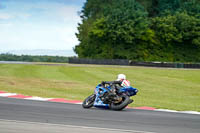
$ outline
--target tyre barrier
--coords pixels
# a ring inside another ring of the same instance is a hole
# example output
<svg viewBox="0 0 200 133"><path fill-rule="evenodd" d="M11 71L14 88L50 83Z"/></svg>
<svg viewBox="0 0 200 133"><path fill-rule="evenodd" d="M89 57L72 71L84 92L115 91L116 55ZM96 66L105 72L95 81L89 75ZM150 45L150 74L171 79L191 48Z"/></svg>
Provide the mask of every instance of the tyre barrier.
<svg viewBox="0 0 200 133"><path fill-rule="evenodd" d="M200 69L200 63L181 63L165 62L141 62L129 60L121 59L92 59L76 58L69 58L69 63L74 64L89 64L106 65L119 65L134 66L138 66L153 67L157 67L174 68L189 68Z"/></svg>

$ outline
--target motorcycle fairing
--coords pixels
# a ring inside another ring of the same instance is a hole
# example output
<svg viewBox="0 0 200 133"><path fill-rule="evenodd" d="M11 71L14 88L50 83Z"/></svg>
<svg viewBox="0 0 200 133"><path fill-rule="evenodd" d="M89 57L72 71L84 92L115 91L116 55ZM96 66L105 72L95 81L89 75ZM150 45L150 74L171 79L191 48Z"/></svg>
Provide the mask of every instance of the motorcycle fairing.
<svg viewBox="0 0 200 133"><path fill-rule="evenodd" d="M125 93L129 96L133 96L137 94L138 90L137 89L130 86L128 87L124 87L119 89L118 93Z"/></svg>
<svg viewBox="0 0 200 133"><path fill-rule="evenodd" d="M99 84L95 89L96 98L95 99L94 106L100 108L109 108L109 105L108 104L104 104L102 100L101 100L99 96L103 95L106 91L107 93L107 90L100 85L102 84Z"/></svg>

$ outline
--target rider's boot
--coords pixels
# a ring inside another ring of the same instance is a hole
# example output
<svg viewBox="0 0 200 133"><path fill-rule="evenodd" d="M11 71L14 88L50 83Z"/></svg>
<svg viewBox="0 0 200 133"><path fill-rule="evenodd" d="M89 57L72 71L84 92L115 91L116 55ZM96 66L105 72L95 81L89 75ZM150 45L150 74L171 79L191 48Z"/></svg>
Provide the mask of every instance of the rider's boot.
<svg viewBox="0 0 200 133"><path fill-rule="evenodd" d="M130 104L135 100L130 99L129 101L129 105Z"/></svg>

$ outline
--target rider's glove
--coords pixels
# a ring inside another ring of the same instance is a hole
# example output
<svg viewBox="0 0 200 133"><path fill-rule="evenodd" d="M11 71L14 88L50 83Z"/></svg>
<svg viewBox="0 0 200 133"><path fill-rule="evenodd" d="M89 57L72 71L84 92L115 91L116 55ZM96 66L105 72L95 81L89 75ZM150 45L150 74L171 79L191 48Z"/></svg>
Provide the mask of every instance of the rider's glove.
<svg viewBox="0 0 200 133"><path fill-rule="evenodd" d="M105 84L105 81L102 81L101 84Z"/></svg>

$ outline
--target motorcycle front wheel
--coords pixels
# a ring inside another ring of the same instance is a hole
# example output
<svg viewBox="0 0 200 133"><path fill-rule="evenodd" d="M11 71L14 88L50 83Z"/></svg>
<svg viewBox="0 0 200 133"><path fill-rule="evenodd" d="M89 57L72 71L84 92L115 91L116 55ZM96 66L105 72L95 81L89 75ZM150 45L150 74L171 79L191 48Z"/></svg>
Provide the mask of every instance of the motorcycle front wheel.
<svg viewBox="0 0 200 133"><path fill-rule="evenodd" d="M97 95L93 94L89 96L83 101L82 106L84 108L91 108L93 106L96 96Z"/></svg>
<svg viewBox="0 0 200 133"><path fill-rule="evenodd" d="M118 111L124 109L129 103L130 97L126 95L122 95L121 98L122 96L122 101L118 103L111 103L110 106L111 109L114 110Z"/></svg>

